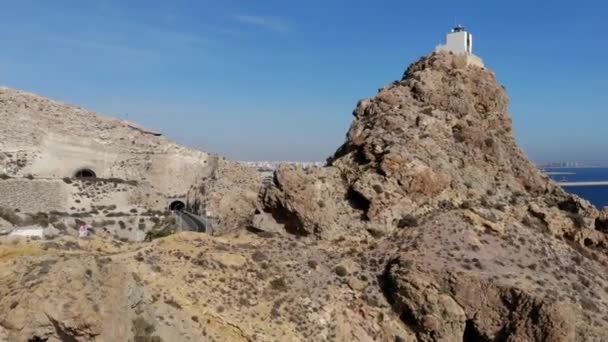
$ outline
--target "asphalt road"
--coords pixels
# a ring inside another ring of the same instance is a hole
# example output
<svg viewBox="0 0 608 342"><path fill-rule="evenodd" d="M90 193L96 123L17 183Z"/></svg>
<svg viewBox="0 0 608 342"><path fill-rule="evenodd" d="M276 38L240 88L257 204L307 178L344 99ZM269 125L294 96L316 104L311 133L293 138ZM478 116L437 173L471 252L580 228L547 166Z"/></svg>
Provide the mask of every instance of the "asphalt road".
<svg viewBox="0 0 608 342"><path fill-rule="evenodd" d="M188 227L188 230L200 232L207 232L206 226L202 219L195 215L189 212L181 210L183 211L177 211L175 212L181 219L184 225Z"/></svg>

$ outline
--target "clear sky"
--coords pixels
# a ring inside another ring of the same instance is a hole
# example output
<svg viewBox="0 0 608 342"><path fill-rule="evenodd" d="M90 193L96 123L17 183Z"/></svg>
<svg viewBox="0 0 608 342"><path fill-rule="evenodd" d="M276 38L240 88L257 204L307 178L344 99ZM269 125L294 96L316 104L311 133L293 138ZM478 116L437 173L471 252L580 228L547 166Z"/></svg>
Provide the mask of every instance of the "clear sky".
<svg viewBox="0 0 608 342"><path fill-rule="evenodd" d="M521 145L534 161L567 160L608 163L608 37L606 19L608 3L598 0L477 1L239 0L18 0L0 0L0 84L23 89L110 115L127 118L159 130L175 140L235 159L262 160L323 160L341 144L352 119L352 111L359 99L373 96L379 88L400 77L407 65L435 49L456 21L474 34L474 48L509 91L516 135Z"/></svg>

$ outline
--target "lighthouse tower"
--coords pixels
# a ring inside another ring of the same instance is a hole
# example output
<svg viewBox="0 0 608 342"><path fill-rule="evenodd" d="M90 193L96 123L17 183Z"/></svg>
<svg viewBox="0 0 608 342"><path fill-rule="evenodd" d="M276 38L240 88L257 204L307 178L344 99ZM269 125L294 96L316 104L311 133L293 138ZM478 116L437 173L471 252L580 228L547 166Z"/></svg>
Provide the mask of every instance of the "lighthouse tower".
<svg viewBox="0 0 608 342"><path fill-rule="evenodd" d="M480 66L483 66L483 61L477 56L473 54L473 37L471 33L466 31L462 25L457 25L446 36L446 43L442 45L438 45L434 51L439 52L444 51L464 55L467 60L467 64L472 64Z"/></svg>

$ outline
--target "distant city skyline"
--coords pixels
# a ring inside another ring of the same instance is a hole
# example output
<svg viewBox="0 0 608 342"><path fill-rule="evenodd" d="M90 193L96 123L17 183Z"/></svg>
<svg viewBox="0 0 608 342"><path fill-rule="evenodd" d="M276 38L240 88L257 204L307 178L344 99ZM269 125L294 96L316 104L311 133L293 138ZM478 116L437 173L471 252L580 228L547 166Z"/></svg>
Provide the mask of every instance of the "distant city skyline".
<svg viewBox="0 0 608 342"><path fill-rule="evenodd" d="M351 113L359 99L374 96L379 88L399 78L407 66L442 43L454 24L461 23L475 36L475 51L506 87L511 99L510 110L518 143L535 163L560 159L608 165L608 141L604 132L608 124L605 81L608 77L604 28L608 4L601 1L511 1L507 2L465 1L405 2L401 1L357 2L342 0L297 2L273 0L227 0L219 2L186 0L163 2L106 0L87 2L72 0L24 0L3 3L0 19L8 29L0 31L3 48L0 54L0 84L54 98L108 115L127 118L160 131L176 141L236 160L272 160L323 161L342 144L352 118Z"/></svg>

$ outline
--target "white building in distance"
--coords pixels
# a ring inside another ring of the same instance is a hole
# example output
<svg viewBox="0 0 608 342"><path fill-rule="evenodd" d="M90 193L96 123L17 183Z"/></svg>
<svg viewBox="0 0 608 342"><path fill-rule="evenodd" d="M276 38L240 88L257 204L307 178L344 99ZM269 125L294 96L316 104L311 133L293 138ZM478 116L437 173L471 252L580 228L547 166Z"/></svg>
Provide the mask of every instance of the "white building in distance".
<svg viewBox="0 0 608 342"><path fill-rule="evenodd" d="M466 31L462 25L457 25L446 36L446 43L442 45L438 45L435 50L437 52L443 51L466 56L467 64L477 65L478 66L483 67L483 61L477 56L473 54L473 37L471 33Z"/></svg>

